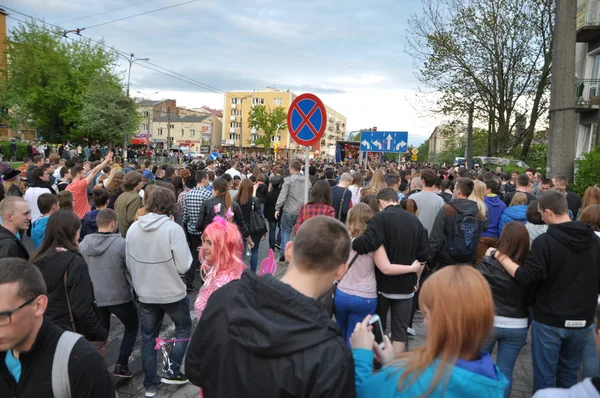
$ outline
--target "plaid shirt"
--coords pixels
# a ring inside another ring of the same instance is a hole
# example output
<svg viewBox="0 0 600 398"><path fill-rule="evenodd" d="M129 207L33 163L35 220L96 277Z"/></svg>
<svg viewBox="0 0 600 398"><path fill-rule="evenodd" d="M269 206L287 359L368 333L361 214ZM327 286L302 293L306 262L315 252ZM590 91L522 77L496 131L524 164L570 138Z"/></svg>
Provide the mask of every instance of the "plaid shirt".
<svg viewBox="0 0 600 398"><path fill-rule="evenodd" d="M298 216L297 221L294 228L294 233L297 234L298 230L303 222L313 217L321 215L328 216L335 218L335 212L334 208L328 205L324 204L306 204L308 205L303 205L299 212Z"/></svg>
<svg viewBox="0 0 600 398"><path fill-rule="evenodd" d="M183 221L184 225L187 224L188 233L194 235L201 235L196 229L196 225L202 204L206 200L213 198L212 192L203 187L196 187L187 192L184 197L183 204Z"/></svg>

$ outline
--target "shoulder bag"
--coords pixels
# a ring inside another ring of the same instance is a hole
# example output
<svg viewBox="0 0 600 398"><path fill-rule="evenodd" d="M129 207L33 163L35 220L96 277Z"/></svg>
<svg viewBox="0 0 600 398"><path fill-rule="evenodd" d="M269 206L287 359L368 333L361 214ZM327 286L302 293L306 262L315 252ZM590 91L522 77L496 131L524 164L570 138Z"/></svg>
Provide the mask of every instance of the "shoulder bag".
<svg viewBox="0 0 600 398"><path fill-rule="evenodd" d="M256 204L257 198L252 198L252 211L250 217L250 222L249 231L251 235L264 235L267 231L266 221L265 221L264 217L260 212L256 210Z"/></svg>
<svg viewBox="0 0 600 398"><path fill-rule="evenodd" d="M317 301L323 305L327 310L331 318L333 316L335 309L334 304L335 298L335 294L337 289L338 281L336 281ZM348 265L347 273L360 254L356 253Z"/></svg>
<svg viewBox="0 0 600 398"><path fill-rule="evenodd" d="M342 219L342 211L343 211L345 195L348 190L348 188L346 188L343 192L340 203L337 219L340 220Z"/></svg>
<svg viewBox="0 0 600 398"><path fill-rule="evenodd" d="M68 292L67 283L67 275L69 266L72 261L71 259L63 276L63 283L65 291L65 295L67 303L69 314L69 318L71 326L73 332L77 333L75 320L70 301ZM106 342L100 341L90 341L96 347L103 358L106 356Z"/></svg>

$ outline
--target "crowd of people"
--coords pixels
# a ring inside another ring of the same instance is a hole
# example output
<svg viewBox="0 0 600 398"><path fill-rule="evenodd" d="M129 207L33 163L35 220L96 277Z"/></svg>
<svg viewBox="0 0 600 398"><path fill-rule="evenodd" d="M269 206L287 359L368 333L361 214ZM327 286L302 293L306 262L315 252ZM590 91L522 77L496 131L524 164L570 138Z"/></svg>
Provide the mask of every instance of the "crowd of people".
<svg viewBox="0 0 600 398"><path fill-rule="evenodd" d="M196 383L204 397L254 396L407 397L510 397L515 363L524 344L531 343L534 397L600 397L600 363L598 353L598 295L600 287L600 187L589 187L582 198L568 189L568 179L560 174L547 179L533 170L508 174L501 169L471 171L461 167L388 163L376 165L315 160L306 171L298 161L253 158L195 162L185 167L122 160L109 151L102 159L44 157L37 155L20 171L0 162L3 181L0 190L0 353L0 390L15 396L60 396L61 387L77 397L115 397L111 375L129 379L133 374L129 362L140 330L145 397L155 396L160 384ZM103 360L113 314L125 325L118 360L109 373ZM159 362L155 348L165 313L175 323L175 339L166 364ZM260 244L278 254L283 276L259 275ZM428 329L425 344L407 351L408 335L414 335L413 320L419 310ZM376 341L370 323L376 313L385 332L382 341ZM194 307L198 320L195 330L190 312L190 295L199 291ZM62 359L67 382L60 383L56 363ZM29 254L22 240L29 236L37 250ZM310 187L309 200L304 200L305 183Z"/></svg>

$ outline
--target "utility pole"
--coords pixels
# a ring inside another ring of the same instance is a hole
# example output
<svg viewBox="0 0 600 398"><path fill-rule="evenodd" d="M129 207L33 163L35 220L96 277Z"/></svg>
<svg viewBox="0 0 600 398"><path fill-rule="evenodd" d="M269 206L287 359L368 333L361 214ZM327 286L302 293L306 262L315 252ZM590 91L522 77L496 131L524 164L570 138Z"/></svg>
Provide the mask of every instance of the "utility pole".
<svg viewBox="0 0 600 398"><path fill-rule="evenodd" d="M465 158L466 168L468 169L472 169L472 147L473 131L474 107L474 103L472 102L469 108L468 122L467 131L467 142Z"/></svg>
<svg viewBox="0 0 600 398"><path fill-rule="evenodd" d="M550 113L550 123L548 141L548 162L545 176L549 178L557 174L565 174L572 181L574 170L575 143L577 133L575 107L575 82L576 26L577 2L572 0L556 0L556 22L553 37Z"/></svg>
<svg viewBox="0 0 600 398"><path fill-rule="evenodd" d="M167 152L170 153L170 140L171 136L170 132L171 124L171 109L169 106L167 109L167 117L168 121L167 132Z"/></svg>
<svg viewBox="0 0 600 398"><path fill-rule="evenodd" d="M135 58L134 54L132 52L129 57L123 57L127 60L129 64L128 71L127 88L126 90L127 98L129 98L130 90L130 84L131 70L134 63L140 61L149 61L149 58ZM129 133L126 133L123 138L123 144L122 142L124 156L127 157L127 146L129 139Z"/></svg>

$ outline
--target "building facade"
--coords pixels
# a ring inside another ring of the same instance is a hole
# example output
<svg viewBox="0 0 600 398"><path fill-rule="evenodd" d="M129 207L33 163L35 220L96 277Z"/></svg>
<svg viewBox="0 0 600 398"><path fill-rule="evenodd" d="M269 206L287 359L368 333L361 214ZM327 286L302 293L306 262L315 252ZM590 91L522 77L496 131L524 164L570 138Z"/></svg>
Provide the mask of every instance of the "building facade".
<svg viewBox="0 0 600 398"><path fill-rule="evenodd" d="M234 151L253 151L260 150L252 142L262 135L261 130L252 129L248 123L249 114L253 106L263 105L270 109L278 107L283 107L287 113L291 104L297 95L289 91L281 91L272 87L268 87L264 90L249 92L226 92L223 115L223 126L221 144L225 150ZM327 119L327 126L322 140L311 149L316 157L328 157L328 149L331 145L335 146L336 140L341 140L345 137L346 127L346 117L326 105ZM280 151L286 153L286 157L293 151L299 149L295 142L291 139L286 124L283 124L272 138L270 148L274 149L277 145Z"/></svg>
<svg viewBox="0 0 600 398"><path fill-rule="evenodd" d="M594 148L599 142L600 138L598 133L600 96L600 0L577 0L578 10L576 25L577 39L576 54L576 88L575 109L578 115L577 134L575 149L575 157Z"/></svg>
<svg viewBox="0 0 600 398"><path fill-rule="evenodd" d="M449 123L438 125L430 136L429 139L429 162L434 163L438 162L438 156L446 149L449 144L449 140L457 136L459 137L466 136L466 126L461 123L455 122L453 123Z"/></svg>

